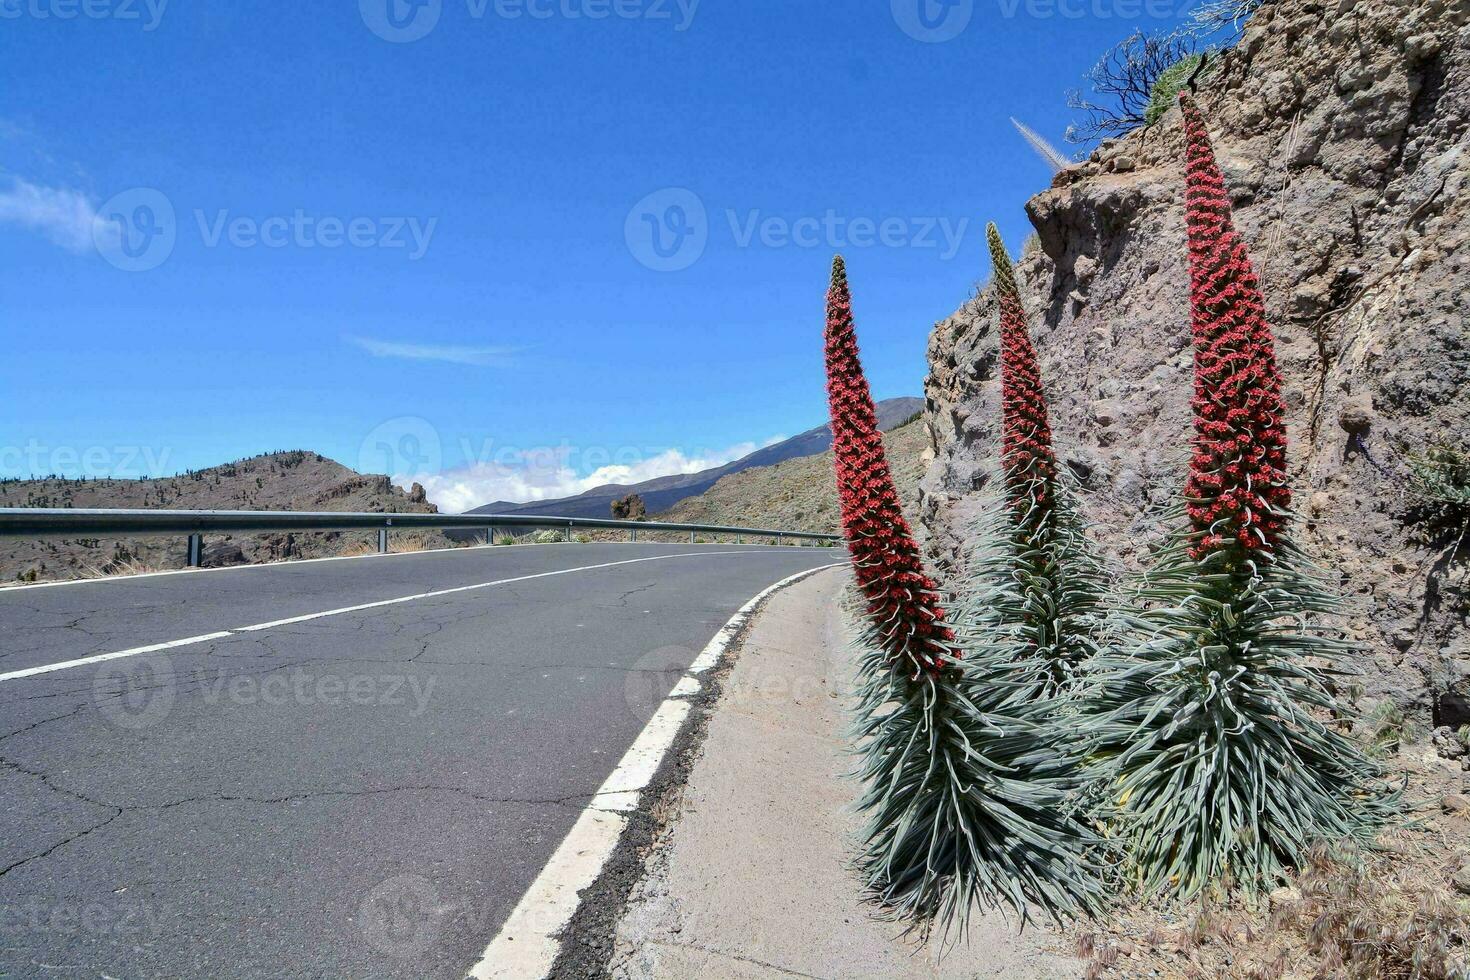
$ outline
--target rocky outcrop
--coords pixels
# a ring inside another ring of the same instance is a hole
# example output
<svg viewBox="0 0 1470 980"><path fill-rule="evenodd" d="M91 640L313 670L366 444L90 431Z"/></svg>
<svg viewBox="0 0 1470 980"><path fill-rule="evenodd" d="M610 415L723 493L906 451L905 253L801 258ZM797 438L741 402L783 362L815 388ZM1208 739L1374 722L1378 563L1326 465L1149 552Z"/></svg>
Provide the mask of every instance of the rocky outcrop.
<svg viewBox="0 0 1470 980"><path fill-rule="evenodd" d="M1350 623L1370 654L1363 666L1367 692L1458 725L1450 710L1470 689L1470 594L1465 551L1418 521L1408 486L1409 460L1433 445L1470 443L1470 0L1280 0L1263 7L1199 91L1244 236L1261 274L1287 385L1293 475L1304 547L1340 578L1352 601ZM1191 368L1183 196L1183 143L1177 107L1155 125L1104 145L1026 204L1035 232L1017 269L1033 319L1062 459L1081 484L1084 510L1105 550L1125 565L1138 565L1158 528L1156 509L1178 492L1187 462ZM922 513L932 559L946 566L961 561L981 490L994 472L1000 423L996 297L988 287L932 332L926 418L936 456L923 481Z"/></svg>
<svg viewBox="0 0 1470 980"><path fill-rule="evenodd" d="M426 501L418 484L407 494L384 476L359 474L317 453L293 451L259 456L173 477L133 480L108 478L75 480L57 478L0 481L0 507L135 508L202 510L281 510L392 513L433 513L438 509ZM173 568L184 564L186 543L182 538L152 538L0 539L0 583L40 581ZM377 547L372 532L305 532L208 536L203 557L205 568L326 556ZM425 531L413 535L420 547L448 547L451 543L442 532Z"/></svg>

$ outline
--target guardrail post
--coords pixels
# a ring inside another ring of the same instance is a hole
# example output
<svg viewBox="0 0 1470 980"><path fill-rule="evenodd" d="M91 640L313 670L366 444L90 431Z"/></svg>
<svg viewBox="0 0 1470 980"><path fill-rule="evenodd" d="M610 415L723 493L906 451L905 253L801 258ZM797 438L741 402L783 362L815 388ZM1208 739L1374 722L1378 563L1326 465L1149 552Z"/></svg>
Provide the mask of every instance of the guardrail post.
<svg viewBox="0 0 1470 980"><path fill-rule="evenodd" d="M486 546L489 547L494 545L494 528L493 527L487 527L486 532Z"/></svg>
<svg viewBox="0 0 1470 980"><path fill-rule="evenodd" d="M187 553L187 565L191 568L197 568L202 566L202 534L191 534L188 536Z"/></svg>
<svg viewBox="0 0 1470 980"><path fill-rule="evenodd" d="M378 550L379 554L385 554L389 553L389 533L387 528L383 528L378 530Z"/></svg>

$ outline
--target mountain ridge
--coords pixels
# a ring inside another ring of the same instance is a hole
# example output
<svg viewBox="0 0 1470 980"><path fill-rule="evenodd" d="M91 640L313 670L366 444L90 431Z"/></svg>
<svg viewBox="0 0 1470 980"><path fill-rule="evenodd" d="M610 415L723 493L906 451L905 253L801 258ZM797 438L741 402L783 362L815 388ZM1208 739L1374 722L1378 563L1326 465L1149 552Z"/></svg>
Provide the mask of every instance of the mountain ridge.
<svg viewBox="0 0 1470 980"><path fill-rule="evenodd" d="M613 500L635 493L643 497L649 514L665 512L685 499L702 494L723 478L753 468L773 466L788 460L820 455L830 449L832 439L830 425L824 424L753 452L735 461L691 474L675 474L633 484L609 484L567 497L521 503L499 501L468 510L468 514L527 515L572 517L609 517ZM909 421L924 410L923 398L904 396L877 402L878 423L881 431L889 431Z"/></svg>

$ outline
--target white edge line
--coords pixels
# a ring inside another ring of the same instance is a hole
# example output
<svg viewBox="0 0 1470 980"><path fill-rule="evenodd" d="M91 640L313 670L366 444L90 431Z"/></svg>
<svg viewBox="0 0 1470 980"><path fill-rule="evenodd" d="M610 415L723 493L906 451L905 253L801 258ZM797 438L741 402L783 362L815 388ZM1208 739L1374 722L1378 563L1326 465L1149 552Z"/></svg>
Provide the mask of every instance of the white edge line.
<svg viewBox="0 0 1470 980"><path fill-rule="evenodd" d="M0 682L28 677L78 667L162 651L227 638L233 634L227 631L192 637L64 662L31 668L0 675Z"/></svg>
<svg viewBox="0 0 1470 980"><path fill-rule="evenodd" d="M848 564L839 562L802 571L770 586L746 603L718 632L645 727L535 879L468 975L469 980L544 980L562 949L560 935L580 906L580 892L593 884L616 848L641 795L654 776L693 707L686 698L702 689L697 675L715 666L761 602L777 591L815 573Z"/></svg>
<svg viewBox="0 0 1470 980"><path fill-rule="evenodd" d="M135 581L168 576L193 575L283 568L329 562L398 558L422 555L463 553L473 554L483 550L498 550L498 546L475 544L458 547L431 549L383 554L343 555L306 559L290 559L214 568L188 568L125 575L112 575L15 585L0 585L0 598L10 593L19 594L41 589ZM665 544L669 542L594 541L594 545L631 545ZM746 549L788 547L752 544L732 544L721 547ZM534 547L584 547L580 543L550 542Z"/></svg>
<svg viewBox="0 0 1470 980"><path fill-rule="evenodd" d="M239 633L257 632L303 622L416 601L567 574L677 558L741 555L746 553L723 551L658 555L551 571L429 592L304 615L187 638L0 674L0 683L82 666L220 640Z"/></svg>

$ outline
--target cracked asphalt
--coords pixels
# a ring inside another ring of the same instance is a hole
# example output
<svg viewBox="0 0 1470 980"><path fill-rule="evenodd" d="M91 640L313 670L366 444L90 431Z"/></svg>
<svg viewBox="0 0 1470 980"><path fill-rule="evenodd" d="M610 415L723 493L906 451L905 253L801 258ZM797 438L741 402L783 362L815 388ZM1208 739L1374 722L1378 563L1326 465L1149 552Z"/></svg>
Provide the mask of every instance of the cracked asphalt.
<svg viewBox="0 0 1470 980"><path fill-rule="evenodd" d="M739 606L777 579L842 558L829 549L640 544L595 544L463 550L333 562L291 564L0 592L0 674L367 603L564 569L657 556L668 557L434 597L224 637L205 643L0 682L0 977L101 978L462 978L682 672Z"/></svg>

